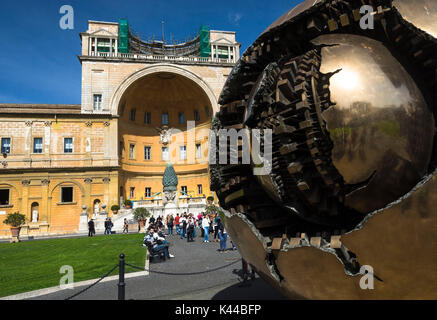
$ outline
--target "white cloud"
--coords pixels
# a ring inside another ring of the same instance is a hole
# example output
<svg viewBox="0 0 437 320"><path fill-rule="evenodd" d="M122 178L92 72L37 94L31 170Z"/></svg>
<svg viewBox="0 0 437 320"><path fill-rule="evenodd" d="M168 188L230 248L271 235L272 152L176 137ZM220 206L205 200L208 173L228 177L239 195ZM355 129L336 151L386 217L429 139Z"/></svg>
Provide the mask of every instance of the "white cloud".
<svg viewBox="0 0 437 320"><path fill-rule="evenodd" d="M228 19L230 23L237 25L239 25L239 21L240 21L243 15L240 13L229 13L228 15Z"/></svg>

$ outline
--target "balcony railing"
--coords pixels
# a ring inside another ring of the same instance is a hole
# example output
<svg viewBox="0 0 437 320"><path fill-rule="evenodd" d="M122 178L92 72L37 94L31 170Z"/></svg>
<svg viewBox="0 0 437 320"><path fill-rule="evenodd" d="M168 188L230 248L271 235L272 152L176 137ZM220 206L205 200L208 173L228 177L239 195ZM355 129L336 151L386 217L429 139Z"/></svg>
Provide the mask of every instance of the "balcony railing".
<svg viewBox="0 0 437 320"><path fill-rule="evenodd" d="M183 62L199 64L233 64L236 62L235 59L223 59L219 58L203 57L188 57L168 56L150 55L134 53L120 53L98 52L93 52L88 56L94 57L109 58L132 59L138 60L159 61L173 62L174 63Z"/></svg>

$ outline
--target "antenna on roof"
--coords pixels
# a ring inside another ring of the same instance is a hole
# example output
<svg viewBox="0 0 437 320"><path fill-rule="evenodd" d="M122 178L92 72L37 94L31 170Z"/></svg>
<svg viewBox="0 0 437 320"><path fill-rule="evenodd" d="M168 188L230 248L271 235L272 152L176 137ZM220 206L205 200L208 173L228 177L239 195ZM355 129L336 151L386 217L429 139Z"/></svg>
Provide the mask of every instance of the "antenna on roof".
<svg viewBox="0 0 437 320"><path fill-rule="evenodd" d="M162 38L163 46L165 41L164 34L165 23L163 18L162 23Z"/></svg>

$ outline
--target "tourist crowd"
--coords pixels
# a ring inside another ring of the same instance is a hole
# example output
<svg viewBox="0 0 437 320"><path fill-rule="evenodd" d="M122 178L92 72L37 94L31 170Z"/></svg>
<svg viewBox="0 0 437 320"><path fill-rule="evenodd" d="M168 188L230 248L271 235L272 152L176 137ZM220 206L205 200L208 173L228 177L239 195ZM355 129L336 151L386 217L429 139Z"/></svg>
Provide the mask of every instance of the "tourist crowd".
<svg viewBox="0 0 437 320"><path fill-rule="evenodd" d="M166 235L172 235L175 233L182 240L186 239L189 242L193 242L198 235L202 238L204 243L213 242L217 242L220 244L218 250L221 254L227 250L227 245L228 235L224 225L220 218L217 214L209 215L202 213L197 215L185 213L181 215L177 214L176 216L170 215L167 216L164 223L162 216L156 218L150 217L149 224L144 240L144 244L155 251L164 250L166 257L173 257L168 251L168 242L166 239ZM232 247L229 250L237 250L231 240Z"/></svg>

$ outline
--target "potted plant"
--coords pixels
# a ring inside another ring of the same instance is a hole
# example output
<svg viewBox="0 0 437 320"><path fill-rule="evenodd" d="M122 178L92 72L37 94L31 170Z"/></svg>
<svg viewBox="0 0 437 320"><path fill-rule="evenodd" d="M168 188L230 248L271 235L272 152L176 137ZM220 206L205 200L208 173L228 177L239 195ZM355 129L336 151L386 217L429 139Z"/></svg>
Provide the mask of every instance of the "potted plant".
<svg viewBox="0 0 437 320"><path fill-rule="evenodd" d="M114 205L111 207L111 211L112 211L114 215L116 215L120 209L120 206L116 205Z"/></svg>
<svg viewBox="0 0 437 320"><path fill-rule="evenodd" d="M124 204L126 208L126 209L130 209L132 206L132 201L130 200L126 200L125 199Z"/></svg>
<svg viewBox="0 0 437 320"><path fill-rule="evenodd" d="M134 211L133 216L135 220L137 220L140 226L140 232L143 232L144 227L146 223L146 219L150 216L150 212L145 208L136 208Z"/></svg>
<svg viewBox="0 0 437 320"><path fill-rule="evenodd" d="M8 214L7 218L4 220L4 224L12 226L10 228L11 230L12 238L11 242L18 242L19 240L19 235L21 227L26 221L26 219L24 215L19 213L20 212L16 212L14 213Z"/></svg>

